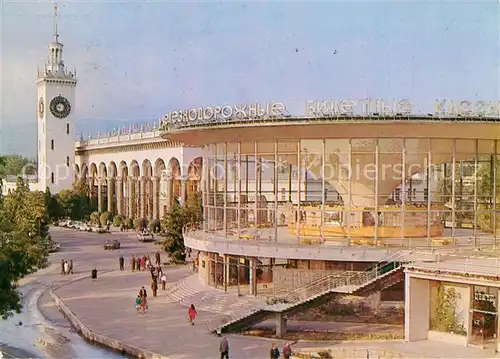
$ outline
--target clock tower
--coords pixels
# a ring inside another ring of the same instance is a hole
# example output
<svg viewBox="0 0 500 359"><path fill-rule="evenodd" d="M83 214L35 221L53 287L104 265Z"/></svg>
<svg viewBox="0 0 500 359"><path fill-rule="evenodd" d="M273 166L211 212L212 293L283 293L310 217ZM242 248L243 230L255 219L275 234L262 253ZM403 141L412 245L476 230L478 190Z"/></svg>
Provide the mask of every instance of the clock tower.
<svg viewBox="0 0 500 359"><path fill-rule="evenodd" d="M39 69L36 84L37 88L38 144L38 189L45 191L48 186L52 193L58 193L61 189L70 189L74 180L75 162L74 142L75 108L75 90L77 82L76 71L70 72L65 67L63 59L63 45L59 40L59 36L57 28L57 4L54 4L54 29L53 40L49 45L49 58L42 72Z"/></svg>

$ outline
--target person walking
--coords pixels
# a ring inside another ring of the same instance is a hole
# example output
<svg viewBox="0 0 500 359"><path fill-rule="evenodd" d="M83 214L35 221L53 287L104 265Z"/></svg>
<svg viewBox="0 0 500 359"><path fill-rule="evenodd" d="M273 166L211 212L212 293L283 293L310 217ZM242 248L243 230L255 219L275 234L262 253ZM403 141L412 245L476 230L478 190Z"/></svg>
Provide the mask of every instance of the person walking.
<svg viewBox="0 0 500 359"><path fill-rule="evenodd" d="M220 344L219 350L220 352L220 359L229 359L229 344L226 336L224 336L221 341Z"/></svg>
<svg viewBox="0 0 500 359"><path fill-rule="evenodd" d="M269 358L272 359L279 359L280 355L279 349L278 348L275 343L273 343L271 349L270 348L270 353Z"/></svg>
<svg viewBox="0 0 500 359"><path fill-rule="evenodd" d="M73 271L73 260L70 260L69 265L69 273L71 274L75 273Z"/></svg>
<svg viewBox="0 0 500 359"><path fill-rule="evenodd" d="M158 286L156 280L152 280L151 287L153 295L153 297L156 297L157 296L157 292Z"/></svg>
<svg viewBox="0 0 500 359"><path fill-rule="evenodd" d="M134 272L136 267L136 262L135 255L132 255L132 257L130 261L130 263L131 271Z"/></svg>
<svg viewBox="0 0 500 359"><path fill-rule="evenodd" d="M291 345L292 343L290 342L286 342L283 348L282 352L284 359L289 359L291 358L292 350Z"/></svg>
<svg viewBox="0 0 500 359"><path fill-rule="evenodd" d="M167 282L166 275L164 274L162 274L161 278L161 282L162 290L166 290L166 280Z"/></svg>
<svg viewBox="0 0 500 359"><path fill-rule="evenodd" d="M61 263L60 274L63 275L65 274L64 268L64 264L65 262L63 258L61 261Z"/></svg>
<svg viewBox="0 0 500 359"><path fill-rule="evenodd" d="M91 276L92 280L96 280L97 278L97 270L94 266L94 268L91 272Z"/></svg>
<svg viewBox="0 0 500 359"><path fill-rule="evenodd" d="M191 323L191 325L194 325L195 318L197 314L195 307L193 304L191 304L188 310L188 316L189 320Z"/></svg>
<svg viewBox="0 0 500 359"><path fill-rule="evenodd" d="M69 264L66 260L64 263L64 272L65 274L69 274Z"/></svg>
<svg viewBox="0 0 500 359"><path fill-rule="evenodd" d="M136 311L138 312L141 311L142 307L141 306L142 299L141 299L140 295L137 295L135 302L136 307Z"/></svg>
<svg viewBox="0 0 500 359"><path fill-rule="evenodd" d="M120 271L124 271L124 258L122 254L119 259L119 261Z"/></svg>
<svg viewBox="0 0 500 359"><path fill-rule="evenodd" d="M158 268L161 264L160 254L158 250L155 254L155 263L157 267L158 265Z"/></svg>

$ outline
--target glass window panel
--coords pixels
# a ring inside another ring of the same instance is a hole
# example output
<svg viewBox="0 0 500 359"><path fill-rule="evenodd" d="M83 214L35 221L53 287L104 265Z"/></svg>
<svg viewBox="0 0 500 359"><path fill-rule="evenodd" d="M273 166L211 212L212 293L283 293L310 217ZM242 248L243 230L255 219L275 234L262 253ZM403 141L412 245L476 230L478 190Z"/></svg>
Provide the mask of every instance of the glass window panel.
<svg viewBox="0 0 500 359"><path fill-rule="evenodd" d="M238 146L238 144L234 142L229 142L231 143L227 143L227 154L237 154Z"/></svg>
<svg viewBox="0 0 500 359"><path fill-rule="evenodd" d="M390 153L400 154L402 153L403 145L403 139L394 138L390 138L388 139L379 139L378 145L379 147L379 153L385 153L383 154Z"/></svg>
<svg viewBox="0 0 500 359"><path fill-rule="evenodd" d="M325 141L325 151L327 155L334 154L348 154L349 152L349 140L347 139L328 139L326 140Z"/></svg>
<svg viewBox="0 0 500 359"><path fill-rule="evenodd" d="M479 140L478 143L478 153L481 154L493 154L495 147L494 149L495 142L492 140Z"/></svg>
<svg viewBox="0 0 500 359"><path fill-rule="evenodd" d="M475 154L475 140L465 140L457 139L456 142L456 153L459 154L467 154L472 155L471 157L472 159Z"/></svg>
<svg viewBox="0 0 500 359"><path fill-rule="evenodd" d="M297 140L280 140L282 139L278 140L278 152L281 153L297 153L298 149L298 145L299 141Z"/></svg>
<svg viewBox="0 0 500 359"><path fill-rule="evenodd" d="M301 154L306 153L323 153L323 145L322 140L314 139L302 139L304 140L300 140L300 144Z"/></svg>
<svg viewBox="0 0 500 359"><path fill-rule="evenodd" d="M216 145L216 149L217 155L224 155L225 147L225 143L217 143Z"/></svg>
<svg viewBox="0 0 500 359"><path fill-rule="evenodd" d="M375 152L375 143L376 143L375 139L353 139L351 142L352 148L352 152L355 153L367 153L365 152L371 153Z"/></svg>
<svg viewBox="0 0 500 359"><path fill-rule="evenodd" d="M254 142L250 142L244 141L240 143L240 153L244 155L251 155L253 156L255 152L255 146Z"/></svg>
<svg viewBox="0 0 500 359"><path fill-rule="evenodd" d="M431 145L429 139L407 139L403 140L405 141L404 145L407 153L419 153L421 154L428 153L430 145Z"/></svg>
<svg viewBox="0 0 500 359"><path fill-rule="evenodd" d="M257 150L259 154L274 154L275 150L275 142L273 141L259 141L257 144Z"/></svg>
<svg viewBox="0 0 500 359"><path fill-rule="evenodd" d="M401 191L402 171L402 154L401 153L380 153L378 163L378 186L379 206L389 205L392 206L400 207L401 203L401 196L396 194Z"/></svg>

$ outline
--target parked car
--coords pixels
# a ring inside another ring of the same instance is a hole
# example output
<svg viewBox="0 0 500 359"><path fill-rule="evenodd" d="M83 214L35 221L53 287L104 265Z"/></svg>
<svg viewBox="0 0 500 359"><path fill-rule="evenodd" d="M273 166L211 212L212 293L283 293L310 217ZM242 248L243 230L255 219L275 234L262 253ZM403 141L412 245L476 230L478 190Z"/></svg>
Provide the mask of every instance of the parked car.
<svg viewBox="0 0 500 359"><path fill-rule="evenodd" d="M110 249L112 250L121 248L120 247L120 243L118 240L114 239L115 240L107 240L104 245L104 249L106 250Z"/></svg>
<svg viewBox="0 0 500 359"><path fill-rule="evenodd" d="M51 240L48 240L46 244L47 248L49 253L52 253L60 251L60 244L59 242L55 242Z"/></svg>
<svg viewBox="0 0 500 359"><path fill-rule="evenodd" d="M142 232L137 235L137 239L142 242L152 242L154 239L154 237L152 233L148 232Z"/></svg>

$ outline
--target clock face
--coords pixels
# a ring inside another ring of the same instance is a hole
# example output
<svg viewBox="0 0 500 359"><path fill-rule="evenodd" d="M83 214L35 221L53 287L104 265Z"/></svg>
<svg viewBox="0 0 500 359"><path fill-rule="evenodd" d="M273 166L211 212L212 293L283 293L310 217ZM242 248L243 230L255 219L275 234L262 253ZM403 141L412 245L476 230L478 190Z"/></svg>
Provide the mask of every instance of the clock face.
<svg viewBox="0 0 500 359"><path fill-rule="evenodd" d="M64 97L60 95L53 98L50 103L50 110L52 114L53 115L57 118L61 119L66 117L70 114L71 110L71 106L68 100Z"/></svg>
<svg viewBox="0 0 500 359"><path fill-rule="evenodd" d="M39 100L38 108L39 114L39 118L42 119L44 114L44 102L42 96Z"/></svg>

